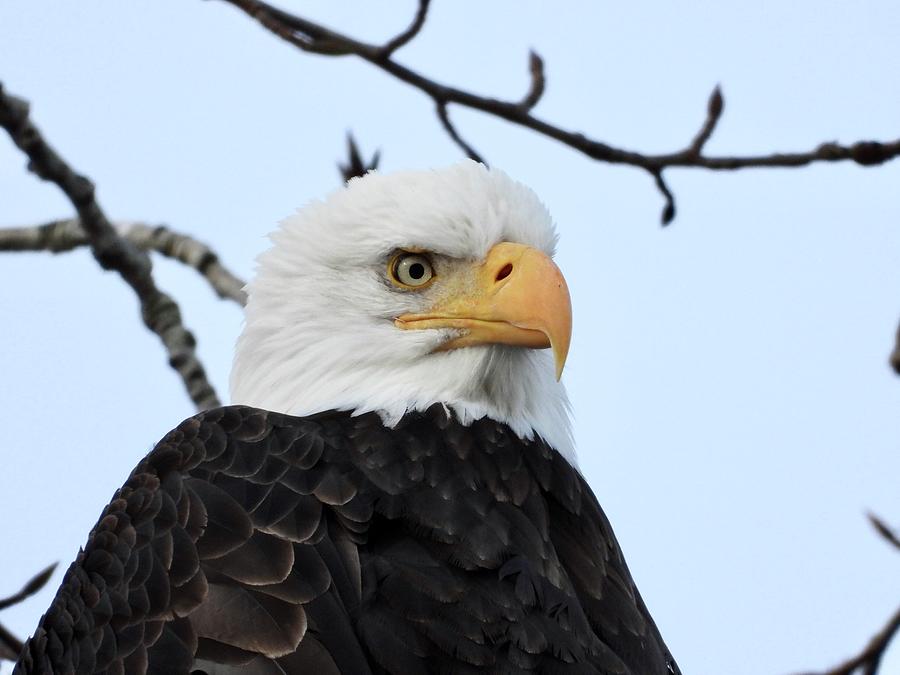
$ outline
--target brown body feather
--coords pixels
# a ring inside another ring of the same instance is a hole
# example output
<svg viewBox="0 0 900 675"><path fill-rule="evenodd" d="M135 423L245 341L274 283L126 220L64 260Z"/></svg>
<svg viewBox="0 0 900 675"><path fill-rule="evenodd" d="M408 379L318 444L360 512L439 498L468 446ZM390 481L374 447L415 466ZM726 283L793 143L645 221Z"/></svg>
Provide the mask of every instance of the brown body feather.
<svg viewBox="0 0 900 675"><path fill-rule="evenodd" d="M620 675L672 675L677 669L635 587L608 522L579 473L544 443L522 441L504 426L486 419L463 427L437 406L422 414L408 414L397 428L387 430L375 414L353 417L343 411L298 418L242 407L221 408L192 417L166 436L138 466L104 512L16 665L16 673L334 673L604 673Z"/></svg>

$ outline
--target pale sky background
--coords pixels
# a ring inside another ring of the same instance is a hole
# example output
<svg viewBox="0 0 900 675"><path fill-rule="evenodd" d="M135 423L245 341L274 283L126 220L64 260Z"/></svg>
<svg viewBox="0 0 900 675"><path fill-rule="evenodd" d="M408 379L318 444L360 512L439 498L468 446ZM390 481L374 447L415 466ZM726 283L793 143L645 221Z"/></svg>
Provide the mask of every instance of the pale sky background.
<svg viewBox="0 0 900 675"><path fill-rule="evenodd" d="M572 290L576 330L565 378L574 404L576 439L585 474L613 523L639 588L685 674L759 675L823 669L857 652L900 602L900 556L875 535L863 517L869 508L900 526L900 379L886 366L900 311L900 162L867 169L848 164L719 174L695 170L670 171L680 213L669 230L658 227L661 198L644 172L592 162L558 144L480 114L453 109L459 129L492 163L532 186L553 212L561 233L558 261ZM367 153L382 147L384 171L447 165L461 156L439 127L430 100L360 61L304 55L273 38L227 4L194 0L0 0L0 82L31 101L35 121L58 150L98 185L99 200L111 218L161 222L211 243L228 266L247 277L277 220L337 187L346 129L353 129ZM483 93L517 99L526 91L528 48L544 55L549 87L536 115L616 145L651 152L680 149L703 120L708 93L721 82L727 107L708 152L740 154L809 149L822 142L900 137L900 5L895 2L492 2L436 0L427 27L396 59L438 79ZM0 501L0 596L10 594L47 562L62 562L46 591L0 616L20 637L30 633L101 510L141 456L193 409L155 337L140 324L132 291L84 252L0 256ZM178 299L222 398L241 317L237 306L217 301L200 277L174 263L157 260L157 282ZM59 190L26 173L21 153L0 133L0 226L33 224L73 214ZM407 25L415 3L285 2L281 5L365 39L381 42ZM894 647L882 672L900 674L900 647Z"/></svg>

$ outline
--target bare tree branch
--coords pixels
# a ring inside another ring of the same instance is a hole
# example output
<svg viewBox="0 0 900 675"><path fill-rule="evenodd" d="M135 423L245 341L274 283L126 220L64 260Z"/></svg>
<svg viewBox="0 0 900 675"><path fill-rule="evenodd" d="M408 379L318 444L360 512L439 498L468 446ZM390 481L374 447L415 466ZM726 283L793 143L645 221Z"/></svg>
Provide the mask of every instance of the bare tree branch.
<svg viewBox="0 0 900 675"><path fill-rule="evenodd" d="M246 302L246 295L243 290L245 282L223 266L218 257L208 246L197 240L161 225L154 226L137 222L118 222L113 224L119 234L142 250L153 251L191 267L205 278L218 296L223 299L229 299L243 306ZM89 239L78 219L62 219L35 226L0 229L0 251L45 251L53 253L67 252L90 244Z"/></svg>
<svg viewBox="0 0 900 675"><path fill-rule="evenodd" d="M876 515L870 512L866 515L870 522L876 530L886 541L899 550L900 550L900 537L898 537L897 533L889 527Z"/></svg>
<svg viewBox="0 0 900 675"><path fill-rule="evenodd" d="M355 139L352 133L348 131L347 138L347 148L348 158L346 163L338 162L338 168L342 176L344 182L348 182L351 178L363 176L370 171L376 170L380 159L380 151L376 151L369 163L364 161L361 154Z"/></svg>
<svg viewBox="0 0 900 675"><path fill-rule="evenodd" d="M382 48L382 58L389 58L395 51L408 43L418 35L424 25L431 0L419 0L419 6L416 14L411 24L407 29L385 44Z"/></svg>
<svg viewBox="0 0 900 675"><path fill-rule="evenodd" d="M6 598L0 600L0 611L23 601L44 587L57 567L57 563L53 563L39 572L33 577L16 593ZM0 624L0 660L15 660L23 648L23 643L3 626Z"/></svg>
<svg viewBox="0 0 900 675"><path fill-rule="evenodd" d="M543 95L546 85L546 80L544 72L544 63L542 58L533 49L529 54L529 70L531 79L529 90L519 105L526 112L534 108Z"/></svg>
<svg viewBox="0 0 900 675"><path fill-rule="evenodd" d="M42 570L34 576L16 593L6 598L0 599L0 610L2 610L19 603L23 601L40 590L47 582L57 567L57 563L53 563Z"/></svg>
<svg viewBox="0 0 900 675"><path fill-rule="evenodd" d="M676 214L676 209L674 196L664 179L661 168L652 172L654 178L657 186L665 200L665 204L661 214L661 224L665 226L671 223Z"/></svg>
<svg viewBox="0 0 900 675"><path fill-rule="evenodd" d="M476 150L463 139L459 134L449 118L447 107L445 102L438 101L436 104L437 108L437 114L444 128L455 143L463 150L467 157L475 161L482 163L486 165L487 163Z"/></svg>
<svg viewBox="0 0 900 675"><path fill-rule="evenodd" d="M721 113L723 98L717 86L710 100L706 119L698 135L684 149L664 154L646 154L615 147L577 132L566 130L534 116L528 104L540 97L532 95L536 88L533 63L531 92L521 103L481 96L434 81L392 59L396 38L383 46L364 43L258 0L223 0L243 11L279 37L305 51L327 55L355 55L431 97L444 128L471 158L479 154L462 140L447 117L447 106L452 103L484 112L558 141L597 161L634 166L646 170L661 190L666 184L660 178L662 169L673 167L700 168L711 170L733 170L755 167L796 168L819 162L851 161L864 166L880 164L900 155L900 139L888 142L862 141L849 145L827 142L809 151L741 156L707 156L702 154L703 147L713 131ZM426 18L421 5L410 29L401 34L401 44L406 44L417 35ZM674 218L674 199L663 191L666 202L662 219L665 223L669 212Z"/></svg>
<svg viewBox="0 0 900 675"><path fill-rule="evenodd" d="M183 325L179 307L172 298L158 289L153 279L149 256L128 240L117 233L96 201L94 186L87 178L74 172L70 167L46 142L39 131L29 119L29 107L25 101L6 94L0 83L0 125L6 129L13 141L29 158L29 169L43 179L55 183L67 196L75 208L88 239L94 256L103 269L116 271L132 288L140 301L142 317L146 326L160 337L169 355L169 363L181 377L192 400L199 410L219 406L219 401L195 352L195 338Z"/></svg>
<svg viewBox="0 0 900 675"><path fill-rule="evenodd" d="M700 156L705 145L711 136L720 118L724 108L724 100L719 86L717 85L714 89L709 98L707 106L707 117L703 125L689 147L691 153L696 156Z"/></svg>
<svg viewBox="0 0 900 675"><path fill-rule="evenodd" d="M895 341L894 349L890 357L890 363L895 372L900 376L900 326L898 326Z"/></svg>
<svg viewBox="0 0 900 675"><path fill-rule="evenodd" d="M0 623L0 661L5 660L16 661L23 647L23 642L10 632Z"/></svg>
<svg viewBox="0 0 900 675"><path fill-rule="evenodd" d="M876 675L885 652L900 628L900 609L898 609L881 630L872 637L865 647L860 653L837 666L821 673L806 673L802 675L852 675L858 672L862 675ZM878 533L895 548L900 549L900 539L894 531L890 528L877 516L870 512L866 516Z"/></svg>
<svg viewBox="0 0 900 675"><path fill-rule="evenodd" d="M874 636L860 653L836 667L820 673L807 673L802 675L852 675L858 672L862 675L876 675L878 671L882 658L888 646L900 627L900 609L898 609L883 628Z"/></svg>

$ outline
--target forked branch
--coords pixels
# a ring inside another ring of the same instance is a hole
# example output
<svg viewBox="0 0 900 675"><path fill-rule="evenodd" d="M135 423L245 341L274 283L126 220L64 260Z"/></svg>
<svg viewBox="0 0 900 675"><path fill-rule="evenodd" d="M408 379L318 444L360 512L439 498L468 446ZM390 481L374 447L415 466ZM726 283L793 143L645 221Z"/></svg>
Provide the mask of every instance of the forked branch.
<svg viewBox="0 0 900 675"><path fill-rule="evenodd" d="M860 653L836 667L820 673L806 675L877 675L884 653L900 627L900 609L898 609L879 632L874 635Z"/></svg>
<svg viewBox="0 0 900 675"><path fill-rule="evenodd" d="M821 673L804 675L877 675L885 652L900 629L900 607L896 612L890 617L884 627L875 634L858 654L835 667ZM900 537L877 516L868 512L867 517L878 534L894 547L900 550Z"/></svg>
<svg viewBox="0 0 900 675"><path fill-rule="evenodd" d="M464 140L449 119L448 106L453 104L477 110L531 130L562 143L594 160L637 167L651 175L666 200L662 215L663 225L675 217L675 199L662 177L664 169L679 167L715 170L733 170L755 167L796 168L819 162L851 161L864 166L880 164L900 155L900 139L886 142L862 141L847 145L829 141L805 152L777 153L764 155L714 156L703 154L704 147L714 131L724 106L724 99L718 86L712 91L707 107L707 114L696 136L683 149L663 154L646 154L617 147L550 123L534 115L532 111L542 96L546 85L543 61L533 52L530 59L531 86L522 100L514 101L482 96L435 81L393 59L394 52L419 34L426 20L429 1L421 0L415 17L409 28L383 45L365 43L259 0L224 0L243 11L277 36L304 51L329 56L355 55L431 97L442 126L469 157L480 160L480 154Z"/></svg>
<svg viewBox="0 0 900 675"><path fill-rule="evenodd" d="M47 142L29 118L29 106L25 101L7 94L0 83L0 126L6 129L13 141L29 158L29 169L43 179L55 183L65 194L74 206L95 258L104 269L116 271L134 291L140 302L142 318L146 326L159 337L168 353L170 364L180 376L194 404L200 410L218 406L219 401L196 354L194 337L183 325L179 307L172 298L158 289L153 278L150 259L146 253L116 231L97 202L93 183L85 177L75 172Z"/></svg>
<svg viewBox="0 0 900 675"><path fill-rule="evenodd" d="M217 295L223 299L229 299L241 305L246 304L246 295L243 289L245 282L225 267L212 249L205 244L187 235L174 231L163 225L154 226L137 222L113 223L119 235L144 251L154 251L194 269L205 278ZM42 251L60 253L91 245L90 241L79 219L64 219L33 226L0 229L0 252Z"/></svg>

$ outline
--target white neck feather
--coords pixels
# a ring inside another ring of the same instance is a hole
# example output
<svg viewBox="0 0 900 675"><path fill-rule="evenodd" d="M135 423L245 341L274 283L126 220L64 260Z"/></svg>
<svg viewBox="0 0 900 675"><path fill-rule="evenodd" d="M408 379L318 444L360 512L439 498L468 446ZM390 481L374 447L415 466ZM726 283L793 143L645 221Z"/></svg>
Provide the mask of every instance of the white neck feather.
<svg viewBox="0 0 900 675"><path fill-rule="evenodd" d="M549 352L497 346L467 348L431 354L424 353L408 362L381 351L363 332L352 331L323 339L310 324L288 336L259 330L248 324L240 341L232 375L232 401L298 416L334 409L363 413L376 411L388 427L396 425L405 413L424 410L436 403L445 405L464 426L484 416L507 425L520 437L530 439L537 434L575 466L576 461L569 420L569 405L563 386L555 381L552 357ZM292 359L284 359L286 353L294 354Z"/></svg>

